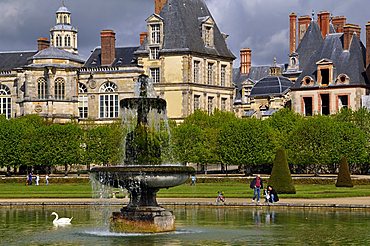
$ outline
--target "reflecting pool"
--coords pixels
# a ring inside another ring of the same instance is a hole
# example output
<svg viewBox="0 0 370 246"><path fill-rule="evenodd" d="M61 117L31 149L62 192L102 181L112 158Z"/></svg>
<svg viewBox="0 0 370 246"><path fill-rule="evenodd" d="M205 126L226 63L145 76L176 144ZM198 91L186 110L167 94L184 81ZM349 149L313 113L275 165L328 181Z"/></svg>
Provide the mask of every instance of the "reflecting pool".
<svg viewBox="0 0 370 246"><path fill-rule="evenodd" d="M81 207L64 207L20 207L10 208L6 207L0 208L0 235L1 245L138 245L142 246L149 245L280 245L367 245L370 240L370 235L367 230L370 226L370 211L359 210L305 209L284 209L272 207L250 208L218 207L205 208L201 207L166 207L175 212L177 228L176 232L160 234L119 234L109 232L107 223L100 218L109 218L111 212L120 208L111 206L105 210L101 206ZM54 211L62 217L73 217L71 226L55 227L52 222L54 217L50 214Z"/></svg>

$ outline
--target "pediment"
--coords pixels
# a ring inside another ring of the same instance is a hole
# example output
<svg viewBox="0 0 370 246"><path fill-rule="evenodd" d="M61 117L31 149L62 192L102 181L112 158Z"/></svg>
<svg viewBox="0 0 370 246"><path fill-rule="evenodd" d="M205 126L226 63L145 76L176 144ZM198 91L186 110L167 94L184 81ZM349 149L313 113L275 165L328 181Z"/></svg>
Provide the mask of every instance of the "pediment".
<svg viewBox="0 0 370 246"><path fill-rule="evenodd" d="M147 24L148 23L154 23L163 22L163 19L160 15L154 14L150 16L146 19Z"/></svg>
<svg viewBox="0 0 370 246"><path fill-rule="evenodd" d="M208 16L204 16L206 17L199 17L198 19L200 23L205 25L209 25L213 26L215 23L215 22L212 17Z"/></svg>
<svg viewBox="0 0 370 246"><path fill-rule="evenodd" d="M322 59L315 63L318 65L322 65L333 64L333 61L329 59L325 58Z"/></svg>

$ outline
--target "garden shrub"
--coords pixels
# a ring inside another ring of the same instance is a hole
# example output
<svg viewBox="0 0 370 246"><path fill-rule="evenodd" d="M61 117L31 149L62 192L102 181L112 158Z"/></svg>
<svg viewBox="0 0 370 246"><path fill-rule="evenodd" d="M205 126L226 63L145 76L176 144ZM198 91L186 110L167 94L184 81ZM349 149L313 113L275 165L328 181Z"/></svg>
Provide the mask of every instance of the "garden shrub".
<svg viewBox="0 0 370 246"><path fill-rule="evenodd" d="M291 175L287 160L285 149L281 148L277 150L275 158L273 165L272 172L269 181L269 185L273 186L276 191L281 194L295 194L296 192L295 188L293 184Z"/></svg>
<svg viewBox="0 0 370 246"><path fill-rule="evenodd" d="M340 162L338 176L336 184L336 187L353 187L353 185L350 174L348 162L346 157L342 157L341 161Z"/></svg>

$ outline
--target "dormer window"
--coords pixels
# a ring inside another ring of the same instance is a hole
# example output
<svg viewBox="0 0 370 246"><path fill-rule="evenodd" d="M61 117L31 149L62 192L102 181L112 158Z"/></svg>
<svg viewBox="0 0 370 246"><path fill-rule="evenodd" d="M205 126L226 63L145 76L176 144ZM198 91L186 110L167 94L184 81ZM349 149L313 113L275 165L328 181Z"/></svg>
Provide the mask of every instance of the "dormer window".
<svg viewBox="0 0 370 246"><path fill-rule="evenodd" d="M161 42L161 31L160 24L152 24L150 25L151 37L151 44L160 44Z"/></svg>
<svg viewBox="0 0 370 246"><path fill-rule="evenodd" d="M320 86L328 86L333 83L333 74L334 66L332 61L328 59L323 59L316 63L317 65L317 80Z"/></svg>
<svg viewBox="0 0 370 246"><path fill-rule="evenodd" d="M308 76L306 76L302 79L301 84L303 86L312 86L314 85L314 81L312 77Z"/></svg>
<svg viewBox="0 0 370 246"><path fill-rule="evenodd" d="M204 44L207 47L211 47L211 49L214 45L214 24L215 24L212 18L208 16L204 17L199 18L200 24L201 22L202 37Z"/></svg>
<svg viewBox="0 0 370 246"><path fill-rule="evenodd" d="M337 78L336 83L339 84L349 84L350 78L345 74L340 74Z"/></svg>

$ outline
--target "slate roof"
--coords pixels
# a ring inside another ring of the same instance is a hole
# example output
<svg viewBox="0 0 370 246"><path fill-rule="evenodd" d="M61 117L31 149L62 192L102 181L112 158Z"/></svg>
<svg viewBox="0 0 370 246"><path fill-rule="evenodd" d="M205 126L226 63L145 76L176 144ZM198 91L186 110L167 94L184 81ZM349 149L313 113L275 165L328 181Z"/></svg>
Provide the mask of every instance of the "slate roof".
<svg viewBox="0 0 370 246"><path fill-rule="evenodd" d="M368 80L365 74L365 57L366 51L363 45L356 35L353 35L352 41L349 50L344 50L343 45L343 33L334 33L326 36L325 40L321 42L319 39L313 54L307 59L305 59L304 55L300 55L300 63L303 57L305 60L305 65L302 70L303 70L294 87L296 89L301 87L301 83L299 83L305 76L309 76L316 80L317 80L317 62L323 59L327 59L332 61L334 65L334 80L339 75L343 73L348 75L350 79L350 85L362 86L368 84ZM314 87L319 87L316 83ZM338 87L342 85L334 85Z"/></svg>
<svg viewBox="0 0 370 246"><path fill-rule="evenodd" d="M68 10L69 9L64 6L62 6L55 12L58 13L70 13L68 14L72 13Z"/></svg>
<svg viewBox="0 0 370 246"><path fill-rule="evenodd" d="M28 64L28 59L37 53L37 51L18 51L16 52L0 52L0 71L6 71L11 70L15 68L22 67Z"/></svg>
<svg viewBox="0 0 370 246"><path fill-rule="evenodd" d="M281 96L287 93L292 85L293 85L291 81L287 78L280 76L267 76L256 83L253 87L251 91L251 97L256 97L277 96Z"/></svg>
<svg viewBox="0 0 370 246"><path fill-rule="evenodd" d="M309 62L311 61L311 57L315 54L316 50L322 45L323 41L321 31L316 21L311 21L311 23L308 28L298 47L296 51L299 55L299 59L300 69L301 70L306 67Z"/></svg>
<svg viewBox="0 0 370 246"><path fill-rule="evenodd" d="M116 58L113 63L112 66L125 66L133 64L137 64L137 61L134 56L134 52L139 48L137 47L117 47L116 50ZM84 66L85 67L100 67L101 65L101 48L99 47L94 50L86 62Z"/></svg>
<svg viewBox="0 0 370 246"><path fill-rule="evenodd" d="M224 38L216 23L214 26L214 48L205 47L202 37L201 28L201 20L207 17L213 18L204 0L168 0L159 15L163 19L164 27L164 36L163 49L159 52L192 52L219 56L231 59L235 59L235 57L227 46ZM146 42L144 42L142 46L138 49L138 54L147 52L146 49Z"/></svg>
<svg viewBox="0 0 370 246"><path fill-rule="evenodd" d="M49 48L42 50L38 52L33 56L29 58L30 60L41 59L59 59L70 60L83 63L84 61L85 60L78 55L73 54L67 51L54 47L49 47Z"/></svg>
<svg viewBox="0 0 370 246"><path fill-rule="evenodd" d="M51 32L52 31L62 30L73 31L77 32L77 28L76 28L71 25L62 24L59 24L55 25L55 26L51 28Z"/></svg>

